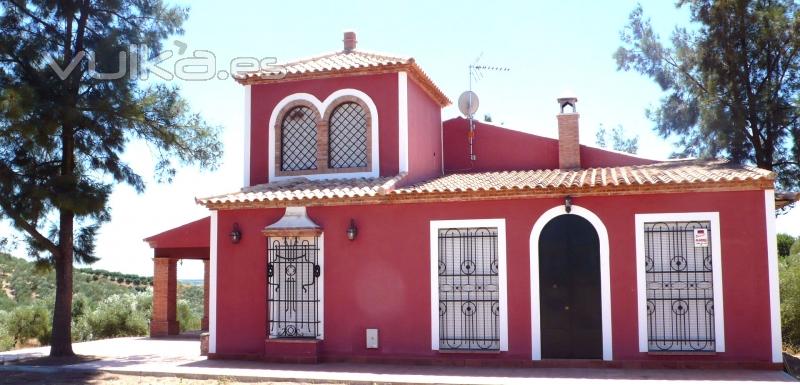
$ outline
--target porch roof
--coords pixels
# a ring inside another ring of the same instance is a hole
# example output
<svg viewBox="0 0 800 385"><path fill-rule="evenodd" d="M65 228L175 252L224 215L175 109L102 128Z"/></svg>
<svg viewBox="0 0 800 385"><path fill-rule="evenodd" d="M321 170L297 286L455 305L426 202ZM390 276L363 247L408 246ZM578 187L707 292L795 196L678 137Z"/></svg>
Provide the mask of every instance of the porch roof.
<svg viewBox="0 0 800 385"><path fill-rule="evenodd" d="M400 187L404 175L367 179L348 179L314 180L299 178L249 187L233 193L195 199L198 203L213 209L379 203L399 203L435 201L499 199L506 199L571 195L575 196L708 191L718 191L773 188L775 175L770 171L723 161L680 160L637 166L608 167L577 170L541 170L465 173L448 174L405 187Z"/></svg>
<svg viewBox="0 0 800 385"><path fill-rule="evenodd" d="M210 231L210 216L200 219L151 236L144 239L154 251L154 257L159 258L202 259L209 259Z"/></svg>

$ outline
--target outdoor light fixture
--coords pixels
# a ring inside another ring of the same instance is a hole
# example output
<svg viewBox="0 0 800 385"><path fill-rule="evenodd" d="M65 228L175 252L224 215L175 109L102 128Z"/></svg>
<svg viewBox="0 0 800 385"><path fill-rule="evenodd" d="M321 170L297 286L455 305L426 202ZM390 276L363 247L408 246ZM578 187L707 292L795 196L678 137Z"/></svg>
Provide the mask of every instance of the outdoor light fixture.
<svg viewBox="0 0 800 385"><path fill-rule="evenodd" d="M571 212L572 204L572 200L571 196L567 196L564 198L564 202L566 214Z"/></svg>
<svg viewBox="0 0 800 385"><path fill-rule="evenodd" d="M242 237L241 231L240 231L238 223L233 223L233 228L229 235L232 243L237 245L240 241Z"/></svg>
<svg viewBox="0 0 800 385"><path fill-rule="evenodd" d="M355 240L356 237L358 232L357 228L353 219L351 219L350 224L350 225L347 230L347 238L351 241Z"/></svg>

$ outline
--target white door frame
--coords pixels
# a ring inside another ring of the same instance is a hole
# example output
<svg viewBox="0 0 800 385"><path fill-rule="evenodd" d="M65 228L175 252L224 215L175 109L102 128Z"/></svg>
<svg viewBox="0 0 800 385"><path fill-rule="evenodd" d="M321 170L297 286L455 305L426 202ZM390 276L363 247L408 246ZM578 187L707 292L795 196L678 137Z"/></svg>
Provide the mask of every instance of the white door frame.
<svg viewBox="0 0 800 385"><path fill-rule="evenodd" d="M562 215L578 215L591 223L598 235L599 240L601 288L603 360L612 360L611 294L610 285L610 263L608 234L605 226L599 217L589 210L572 204L570 213L566 213L565 206L559 205L548 210L541 215L534 224L530 237L530 267L531 301L532 353L532 360L542 360L541 342L540 296L539 283L539 238L544 227L553 219Z"/></svg>

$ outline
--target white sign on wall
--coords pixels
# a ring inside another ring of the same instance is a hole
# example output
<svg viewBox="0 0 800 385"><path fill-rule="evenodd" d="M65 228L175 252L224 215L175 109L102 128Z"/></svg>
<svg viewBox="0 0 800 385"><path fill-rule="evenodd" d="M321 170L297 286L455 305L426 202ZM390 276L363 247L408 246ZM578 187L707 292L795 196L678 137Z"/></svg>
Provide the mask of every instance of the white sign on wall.
<svg viewBox="0 0 800 385"><path fill-rule="evenodd" d="M708 229L699 228L701 229L694 229L694 247L708 247L709 245Z"/></svg>

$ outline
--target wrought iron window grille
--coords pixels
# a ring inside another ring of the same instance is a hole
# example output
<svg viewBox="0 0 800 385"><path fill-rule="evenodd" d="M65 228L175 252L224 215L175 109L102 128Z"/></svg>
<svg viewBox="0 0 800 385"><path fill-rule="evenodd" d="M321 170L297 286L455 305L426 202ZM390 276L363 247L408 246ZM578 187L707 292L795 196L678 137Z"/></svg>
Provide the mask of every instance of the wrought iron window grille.
<svg viewBox="0 0 800 385"><path fill-rule="evenodd" d="M367 153L367 138L368 132L367 115L359 104L352 102L345 102L336 107L330 115L328 128L329 132L328 160L330 168L359 168L368 166Z"/></svg>
<svg viewBox="0 0 800 385"><path fill-rule="evenodd" d="M711 352L715 351L715 335L712 256L710 222L666 222L646 223L644 231L648 338L648 350L653 351L686 351ZM708 244L698 247L695 243L695 229L706 229Z"/></svg>
<svg viewBox="0 0 800 385"><path fill-rule="evenodd" d="M499 270L497 234L497 228L449 228L439 230L438 239L439 322L439 346L441 350L500 350L499 330Z"/></svg>
<svg viewBox="0 0 800 385"><path fill-rule="evenodd" d="M310 108L303 106L299 106L292 109L286 114L281 123L281 171L313 170L317 168L317 126L314 112Z"/></svg>
<svg viewBox="0 0 800 385"><path fill-rule="evenodd" d="M267 266L268 288L267 299L268 317L267 334L273 338L317 338L320 334L318 281L322 272L319 263L319 237L270 237L267 241Z"/></svg>

